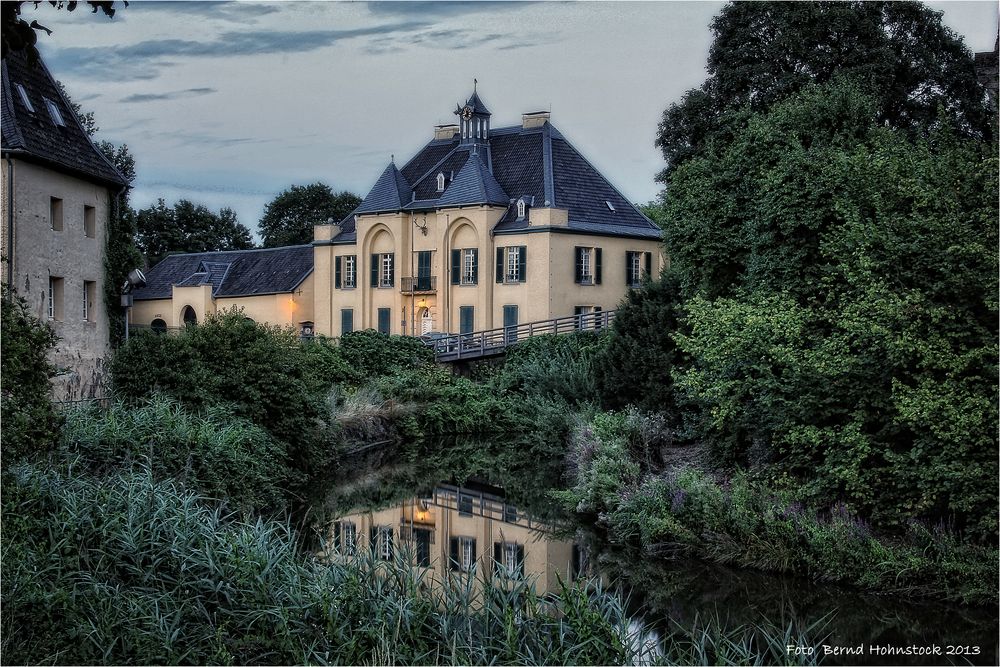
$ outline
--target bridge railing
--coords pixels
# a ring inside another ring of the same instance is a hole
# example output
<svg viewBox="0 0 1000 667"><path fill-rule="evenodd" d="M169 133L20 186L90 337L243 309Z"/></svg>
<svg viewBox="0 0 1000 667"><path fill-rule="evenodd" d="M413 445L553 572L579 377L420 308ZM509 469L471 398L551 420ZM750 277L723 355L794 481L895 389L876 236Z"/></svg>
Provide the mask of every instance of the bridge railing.
<svg viewBox="0 0 1000 667"><path fill-rule="evenodd" d="M436 361L450 361L502 354L508 347L524 339L543 334L562 334L588 330L597 331L609 327L614 318L615 310L609 310L563 317L461 334L447 334L427 342L428 346L433 347Z"/></svg>

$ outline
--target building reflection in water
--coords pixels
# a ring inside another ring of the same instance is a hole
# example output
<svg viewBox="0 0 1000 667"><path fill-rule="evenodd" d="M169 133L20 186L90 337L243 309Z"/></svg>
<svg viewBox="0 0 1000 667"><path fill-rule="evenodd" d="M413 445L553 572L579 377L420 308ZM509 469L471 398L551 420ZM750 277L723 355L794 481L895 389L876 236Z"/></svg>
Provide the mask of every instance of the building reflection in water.
<svg viewBox="0 0 1000 667"><path fill-rule="evenodd" d="M570 540L555 539L550 533L550 527L534 520L500 495L487 489L440 484L425 496L412 498L386 509L349 513L333 523L329 542L336 557L355 556L363 549L370 549L377 559L394 560L397 550L408 555L412 565L426 570L440 581L448 572L461 573L484 572L512 579L524 579L532 582L538 595L558 590L560 580L569 581L588 573L586 550Z"/></svg>

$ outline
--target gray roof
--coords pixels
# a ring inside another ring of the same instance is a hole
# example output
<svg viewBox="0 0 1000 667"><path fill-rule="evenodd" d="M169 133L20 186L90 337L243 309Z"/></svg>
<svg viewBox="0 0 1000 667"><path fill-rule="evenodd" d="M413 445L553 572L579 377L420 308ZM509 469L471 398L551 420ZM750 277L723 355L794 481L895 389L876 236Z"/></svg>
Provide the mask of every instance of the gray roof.
<svg viewBox="0 0 1000 667"><path fill-rule="evenodd" d="M437 201L437 207L448 207L466 205L485 204L508 205L510 198L489 171L478 154L474 154L469 157L452 182Z"/></svg>
<svg viewBox="0 0 1000 667"><path fill-rule="evenodd" d="M394 163L390 163L386 168L372 189L354 213L361 213L387 210L398 210L409 203L412 198L412 191L409 184L396 167Z"/></svg>
<svg viewBox="0 0 1000 667"><path fill-rule="evenodd" d="M352 243L356 241L354 213L431 210L469 204L507 205L508 210L493 229L494 233L515 233L529 229L528 220L518 219L511 199L524 198L536 207L551 206L569 210L566 230L580 233L660 239L662 231L629 201L547 121L540 127L525 129L521 126L491 129L489 139L479 144L476 159L471 158L472 145L460 145L460 135L431 141L398 171L399 177L410 189L413 200L397 207L385 196L388 168L361 206L341 223L342 231L334 243ZM446 190L438 193L436 179L439 172L446 176Z"/></svg>
<svg viewBox="0 0 1000 667"><path fill-rule="evenodd" d="M170 255L145 273L147 280L146 286L133 292L135 300L166 299L172 297L172 286L188 286L211 285L214 297L246 296L293 292L313 270L313 249L311 244L263 249L182 254Z"/></svg>
<svg viewBox="0 0 1000 667"><path fill-rule="evenodd" d="M30 66L25 51L11 51L5 55L2 65L2 150L88 180L116 187L125 186L125 179L94 145L80 124L75 114L42 61ZM63 119L64 125L57 125L46 103L51 103ZM17 85L22 87L30 105L30 110L21 95Z"/></svg>

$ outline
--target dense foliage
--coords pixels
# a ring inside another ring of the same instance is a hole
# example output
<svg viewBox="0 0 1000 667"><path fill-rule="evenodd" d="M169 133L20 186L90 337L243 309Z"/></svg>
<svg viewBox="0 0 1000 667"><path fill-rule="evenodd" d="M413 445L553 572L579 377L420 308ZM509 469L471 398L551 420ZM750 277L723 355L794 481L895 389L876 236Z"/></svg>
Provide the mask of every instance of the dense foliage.
<svg viewBox="0 0 1000 667"><path fill-rule="evenodd" d="M238 221L236 213L226 206L216 214L204 206L182 199L172 206L167 206L163 199L159 199L156 205L137 211L137 245L151 267L169 254L250 249L254 247L253 239L250 230Z"/></svg>
<svg viewBox="0 0 1000 667"><path fill-rule="evenodd" d="M676 467L657 475L646 462L656 455L642 418L635 413L601 413L577 432L571 454L574 488L559 494L568 509L595 517L606 527L613 542L634 542L650 553L672 557L691 556L778 572L795 572L826 581L838 581L869 589L983 604L996 601L998 557L997 547L966 544L942 526L931 529L921 522L908 521L905 532L891 538L879 534L842 503L823 513L806 508L792 492L775 491L773 487L741 472L722 484L694 468Z"/></svg>
<svg viewBox="0 0 1000 667"><path fill-rule="evenodd" d="M278 194L265 208L264 213L259 223L259 230L264 247L273 247L311 243L313 239L313 227L318 224L339 223L361 203L361 198L354 194L346 191L335 193L329 185L319 182L304 186L294 185Z"/></svg>
<svg viewBox="0 0 1000 667"><path fill-rule="evenodd" d="M50 379L56 370L49 361L47 355L58 339L52 329L31 314L24 299L13 295L4 283L0 300L2 315L2 362L0 366L0 400L3 429L1 458L8 460L51 448L57 440L60 419L54 410L50 398Z"/></svg>
<svg viewBox="0 0 1000 667"><path fill-rule="evenodd" d="M754 120L727 145L686 162L673 175L666 238L686 298L688 331L674 337L692 363L674 374L680 394L693 410L695 435L725 461L767 465L772 475L799 479L811 500L829 503L841 499L882 525L899 525L911 518L945 520L985 537L996 533L997 341L997 161L943 127L920 141L879 125L872 101L849 84L809 88Z"/></svg>
<svg viewBox="0 0 1000 667"><path fill-rule="evenodd" d="M958 36L941 22L941 14L917 2L732 2L710 24L714 37L707 64L709 76L700 88L691 90L664 112L657 139L669 168L659 176L666 183L671 172L688 159L710 149L713 143L726 142L745 125L748 113L765 112L776 103L794 95L812 83L826 83L837 77L851 77L873 97L877 124L919 133L938 124L938 110L942 107L964 135L989 140L993 135L992 116L985 103L985 92L976 79L972 55Z"/></svg>

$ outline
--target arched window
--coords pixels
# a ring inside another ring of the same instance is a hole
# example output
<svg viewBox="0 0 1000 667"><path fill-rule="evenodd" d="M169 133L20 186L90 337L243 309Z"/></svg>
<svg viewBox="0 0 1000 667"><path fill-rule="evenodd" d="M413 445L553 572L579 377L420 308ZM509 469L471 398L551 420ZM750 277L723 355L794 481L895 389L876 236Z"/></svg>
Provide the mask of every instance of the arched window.
<svg viewBox="0 0 1000 667"><path fill-rule="evenodd" d="M194 310L191 306L185 306L182 312L182 319L185 325L197 325L197 316Z"/></svg>
<svg viewBox="0 0 1000 667"><path fill-rule="evenodd" d="M152 331L159 334L166 333L167 329L166 322L162 319L157 318L151 322L150 327Z"/></svg>
<svg viewBox="0 0 1000 667"><path fill-rule="evenodd" d="M522 219L525 215L525 208L526 208L524 200L520 199L517 203L517 217Z"/></svg>
<svg viewBox="0 0 1000 667"><path fill-rule="evenodd" d="M437 192L443 192L445 185L445 177L443 173L439 173L437 177Z"/></svg>
<svg viewBox="0 0 1000 667"><path fill-rule="evenodd" d="M476 137L479 138L481 137L481 119L477 119L476 122Z"/></svg>

